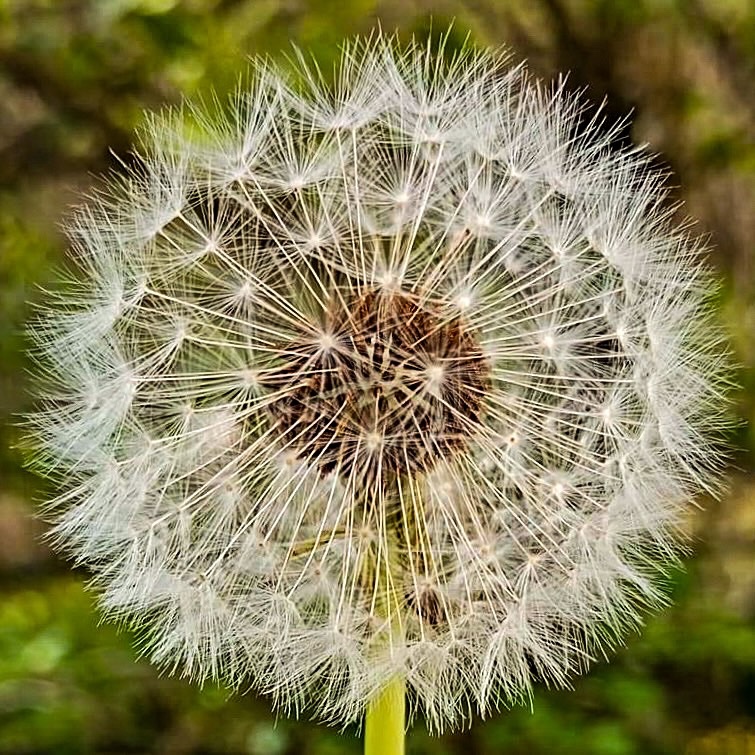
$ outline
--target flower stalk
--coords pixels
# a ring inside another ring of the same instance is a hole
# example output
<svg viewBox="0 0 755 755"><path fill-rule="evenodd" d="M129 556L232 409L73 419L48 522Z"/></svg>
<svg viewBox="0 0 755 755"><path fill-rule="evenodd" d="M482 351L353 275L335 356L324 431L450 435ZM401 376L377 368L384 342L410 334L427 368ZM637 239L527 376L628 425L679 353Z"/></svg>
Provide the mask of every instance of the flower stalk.
<svg viewBox="0 0 755 755"><path fill-rule="evenodd" d="M364 746L364 755L405 755L405 681L403 677L397 676L382 688L368 704L366 716Z"/></svg>
<svg viewBox="0 0 755 755"><path fill-rule="evenodd" d="M397 531L400 527L402 518L399 511L393 511L394 517L388 516L385 523L387 534L385 541L385 550L381 553L370 548L365 555L365 567L364 585L368 590L372 584L375 590L374 615L384 620L384 630L378 635L377 652L390 653L393 647L403 643L402 606L397 590L401 572L401 536ZM365 719L364 755L404 755L406 722L405 708L406 686L404 675L399 673L387 681L367 703ZM394 479L394 493L396 500L400 500L400 483ZM410 543L414 539L410 534Z"/></svg>

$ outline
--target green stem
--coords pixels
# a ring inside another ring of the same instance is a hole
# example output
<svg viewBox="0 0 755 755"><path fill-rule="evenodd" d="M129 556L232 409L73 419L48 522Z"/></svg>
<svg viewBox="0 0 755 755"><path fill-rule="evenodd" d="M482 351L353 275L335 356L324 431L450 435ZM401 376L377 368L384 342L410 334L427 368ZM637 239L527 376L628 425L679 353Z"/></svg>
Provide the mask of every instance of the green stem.
<svg viewBox="0 0 755 755"><path fill-rule="evenodd" d="M403 678L397 677L391 681L369 702L366 715L364 749L364 755L404 755L405 751L404 743L405 739L405 682Z"/></svg>

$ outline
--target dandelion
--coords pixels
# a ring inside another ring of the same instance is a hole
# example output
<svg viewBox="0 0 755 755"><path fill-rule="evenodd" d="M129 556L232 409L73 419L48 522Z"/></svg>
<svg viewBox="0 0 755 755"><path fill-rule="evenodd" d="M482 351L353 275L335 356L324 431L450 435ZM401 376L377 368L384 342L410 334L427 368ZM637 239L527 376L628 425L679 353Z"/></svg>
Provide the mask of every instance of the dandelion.
<svg viewBox="0 0 755 755"><path fill-rule="evenodd" d="M436 732L527 698L535 681L564 686L664 599L660 576L681 553L681 521L692 495L715 490L720 474L727 355L708 312L713 285L701 258L701 244L672 223L660 177L638 150L615 151L599 116L586 121L580 98L539 84L497 52L468 50L452 55L378 35L345 46L332 85L299 54L291 77L268 63L254 62L252 81L222 114L191 107L150 120L136 164L94 196L70 227L77 272L33 325L45 394L33 423L40 467L58 481L60 493L50 503L57 545L90 570L107 615L139 627L154 662L196 679L215 679L270 695L278 707L343 726L367 714L367 740L372 752L400 752L406 696L410 717L421 713Z"/></svg>

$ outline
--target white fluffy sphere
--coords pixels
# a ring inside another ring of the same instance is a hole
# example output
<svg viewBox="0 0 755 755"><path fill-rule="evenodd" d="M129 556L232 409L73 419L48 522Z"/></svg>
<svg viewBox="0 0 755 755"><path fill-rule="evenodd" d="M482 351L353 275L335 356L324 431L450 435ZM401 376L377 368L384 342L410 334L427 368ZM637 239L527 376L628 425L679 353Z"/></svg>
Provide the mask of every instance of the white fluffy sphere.
<svg viewBox="0 0 755 755"><path fill-rule="evenodd" d="M261 62L224 114L192 108L150 120L138 165L95 196L70 228L78 274L33 325L46 391L33 421L40 465L59 482L61 494L51 502L57 543L93 572L106 612L142 628L154 661L198 678L214 677L269 694L286 710L306 709L338 725L358 719L371 696L396 675L405 678L412 705L437 730L524 698L536 679L563 685L663 598L656 576L678 555L680 518L692 496L715 486L724 428L725 348L706 311L712 285L700 261L700 245L671 224L660 178L637 151L614 151L598 120L584 121L580 101L557 87L548 91L495 52L465 52L452 57L378 36L346 46L332 86L300 58L295 78Z"/></svg>

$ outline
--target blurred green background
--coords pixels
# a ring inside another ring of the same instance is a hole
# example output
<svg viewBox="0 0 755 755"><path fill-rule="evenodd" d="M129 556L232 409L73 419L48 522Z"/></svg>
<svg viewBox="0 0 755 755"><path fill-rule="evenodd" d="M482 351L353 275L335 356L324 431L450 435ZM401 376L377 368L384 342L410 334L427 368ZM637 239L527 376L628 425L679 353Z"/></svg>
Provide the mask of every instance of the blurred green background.
<svg viewBox="0 0 755 755"><path fill-rule="evenodd" d="M126 155L143 111L195 95L232 89L250 54L278 55L292 40L327 62L342 37L369 30L379 21L385 29L423 36L455 19L454 38L508 46L544 79L568 70L572 88L583 88L616 119L633 112L633 124L624 135L660 154L659 163L673 171L672 200L681 200L711 244L711 258L724 279L720 314L730 327L741 372L736 408L743 421L735 442L741 450L731 464L731 492L720 502L707 502L694 519L697 555L674 577L674 606L648 620L644 631L567 691L537 690L533 708L504 712L464 733L429 739L419 724L409 735L408 755L491 755L499 753L744 755L755 752L755 479L753 475L755 388L755 4L749 0L383 0L0 0L0 753L223 753L329 755L360 752L354 731L342 736L313 724L273 718L266 701L162 677L136 655L129 634L99 623L92 596L82 588L86 577L53 557L40 539L43 526L33 518L34 501L46 493L20 465L14 417L30 405L22 325L40 286L51 280L67 245L60 227L95 175L118 165L112 153Z"/></svg>

